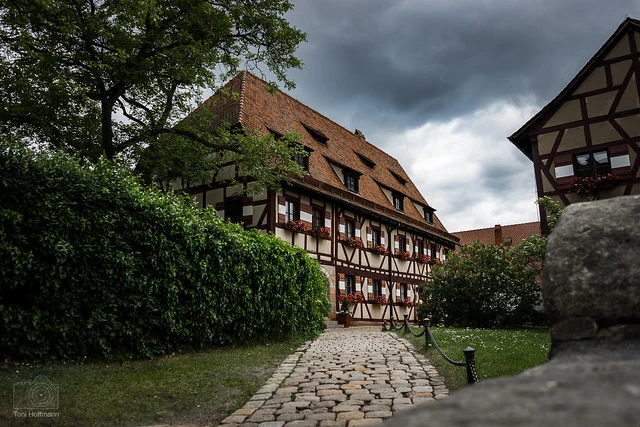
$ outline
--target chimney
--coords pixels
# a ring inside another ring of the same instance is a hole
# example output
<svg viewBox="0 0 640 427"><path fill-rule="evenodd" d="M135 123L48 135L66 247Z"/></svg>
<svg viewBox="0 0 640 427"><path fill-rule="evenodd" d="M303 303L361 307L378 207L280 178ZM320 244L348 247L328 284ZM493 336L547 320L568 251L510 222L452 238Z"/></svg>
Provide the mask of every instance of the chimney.
<svg viewBox="0 0 640 427"><path fill-rule="evenodd" d="M355 129L354 134L363 139L365 139L365 137L363 133L358 129Z"/></svg>
<svg viewBox="0 0 640 427"><path fill-rule="evenodd" d="M494 226L494 244L497 246L503 244L503 238L501 226L502 225L498 224Z"/></svg>

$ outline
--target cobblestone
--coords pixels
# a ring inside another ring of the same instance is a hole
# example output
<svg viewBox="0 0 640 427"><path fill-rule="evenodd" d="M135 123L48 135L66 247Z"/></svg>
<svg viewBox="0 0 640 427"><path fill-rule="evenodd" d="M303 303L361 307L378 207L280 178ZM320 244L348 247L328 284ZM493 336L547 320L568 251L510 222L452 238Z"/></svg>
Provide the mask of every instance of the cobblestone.
<svg viewBox="0 0 640 427"><path fill-rule="evenodd" d="M424 356L415 353L410 343L392 333L380 331L378 327L353 327L346 329L328 329L315 341L305 343L286 359L273 375L244 406L222 421L219 427L356 427L380 424L386 419L426 401L447 398L448 391L437 371Z"/></svg>

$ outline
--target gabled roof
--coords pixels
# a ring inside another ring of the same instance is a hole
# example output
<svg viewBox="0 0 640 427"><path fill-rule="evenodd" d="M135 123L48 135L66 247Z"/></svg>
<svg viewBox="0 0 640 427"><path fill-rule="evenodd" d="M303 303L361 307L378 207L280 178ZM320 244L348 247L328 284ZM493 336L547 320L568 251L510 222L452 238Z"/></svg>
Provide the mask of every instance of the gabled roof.
<svg viewBox="0 0 640 427"><path fill-rule="evenodd" d="M507 138L530 159L532 160L531 144L528 135L530 131L534 130L541 120L547 117L553 112L555 108L560 106L566 97L582 84L594 67L597 62L606 57L611 50L623 36L632 30L640 31L640 20L630 18L626 18L603 45L568 84L558 95L519 129Z"/></svg>
<svg viewBox="0 0 640 427"><path fill-rule="evenodd" d="M497 225L493 227L473 230L454 232L452 234L460 238L460 245L470 244L476 241L485 244L495 244L497 230L499 227L502 240L506 241L507 238L511 238L511 245L516 246L525 239L533 235L540 235L541 231L540 222L530 222L528 223L523 223L503 226Z"/></svg>
<svg viewBox="0 0 640 427"><path fill-rule="evenodd" d="M303 180L294 180L294 184L327 194L361 208L400 220L405 223L439 235L450 241L457 241L447 231L439 219L434 215L434 225L426 223L421 206L433 210L397 160L365 140L361 132L352 132L281 91L269 91L267 82L247 72L241 72L224 87L239 96L221 103L216 103L216 94L202 105L214 110L220 120L233 125L240 125L243 129L282 135L291 130L302 136L301 143L312 151L309 160L309 174ZM342 168L347 168L359 176L359 190L358 195L347 190L332 164ZM404 213L396 211L384 190L404 194Z"/></svg>

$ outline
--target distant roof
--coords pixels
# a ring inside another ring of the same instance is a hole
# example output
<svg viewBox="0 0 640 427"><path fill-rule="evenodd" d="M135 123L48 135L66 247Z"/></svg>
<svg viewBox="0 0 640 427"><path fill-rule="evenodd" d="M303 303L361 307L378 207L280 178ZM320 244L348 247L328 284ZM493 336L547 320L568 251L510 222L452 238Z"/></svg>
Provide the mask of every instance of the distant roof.
<svg viewBox="0 0 640 427"><path fill-rule="evenodd" d="M244 129L283 135L291 130L302 136L301 143L312 151L309 161L309 174L303 180L293 180L298 185L327 194L351 204L401 221L406 224L437 234L457 244L457 239L449 234L439 218L434 213L433 226L426 222L422 207L434 211L396 159L365 140L362 131L352 132L279 90L269 91L265 81L245 71L233 78L225 87L238 95L229 101L216 103L216 94L202 104L214 111L221 121L225 121L232 125L240 125ZM359 190L357 194L348 191L331 164L354 171L359 177ZM400 193L404 196L404 213L396 210L384 191Z"/></svg>
<svg viewBox="0 0 640 427"><path fill-rule="evenodd" d="M493 227L487 228L455 232L452 234L460 238L460 245L470 244L476 241L485 244L495 244L495 239L496 229L500 226L503 241L506 242L510 237L512 246L516 246L529 236L541 234L540 222L531 222L509 225L497 225Z"/></svg>
<svg viewBox="0 0 640 427"><path fill-rule="evenodd" d="M594 64L600 59L605 57L623 35L632 29L636 30L640 30L640 20L632 18L626 18L603 45L567 85L559 94L519 129L507 138L530 159L532 160L532 156L530 140L527 136L529 131L544 117L563 102L564 98L570 94L585 80Z"/></svg>

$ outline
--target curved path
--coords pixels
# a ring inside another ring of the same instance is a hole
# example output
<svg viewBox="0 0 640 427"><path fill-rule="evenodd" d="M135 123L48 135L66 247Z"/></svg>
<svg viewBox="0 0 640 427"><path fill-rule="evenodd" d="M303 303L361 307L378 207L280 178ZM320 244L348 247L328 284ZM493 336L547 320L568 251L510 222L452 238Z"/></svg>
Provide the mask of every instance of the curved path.
<svg viewBox="0 0 640 427"><path fill-rule="evenodd" d="M377 424L401 411L423 402L448 397L448 391L436 370L422 355L416 353L409 342L390 332L381 332L379 327L352 327L346 328L327 329L316 341L307 342L285 360L263 387L244 406L222 421L221 427L243 426L241 427L333 426L353 427Z"/></svg>

